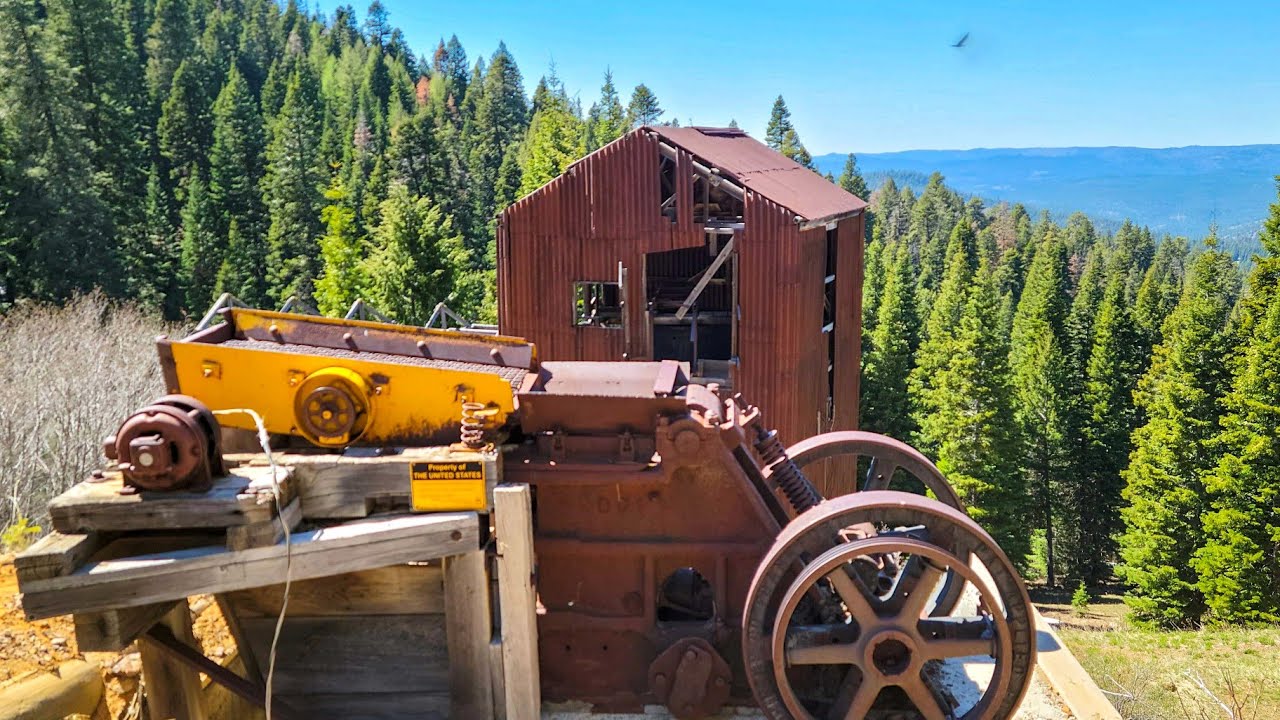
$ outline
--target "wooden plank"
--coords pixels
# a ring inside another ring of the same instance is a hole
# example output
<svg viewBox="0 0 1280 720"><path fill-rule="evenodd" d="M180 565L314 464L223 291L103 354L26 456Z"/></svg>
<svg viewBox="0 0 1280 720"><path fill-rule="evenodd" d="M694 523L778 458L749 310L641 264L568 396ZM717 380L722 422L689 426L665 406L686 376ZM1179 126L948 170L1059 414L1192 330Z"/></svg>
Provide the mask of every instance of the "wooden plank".
<svg viewBox="0 0 1280 720"><path fill-rule="evenodd" d="M436 614L445 612L443 571L439 564L414 563L398 565L291 583L288 609L290 617L307 617L337 615ZM236 615L242 618L279 616L283 596L283 584L277 584L228 593L226 597Z"/></svg>
<svg viewBox="0 0 1280 720"><path fill-rule="evenodd" d="M450 720L471 720L465 716L450 715L448 692L432 693L397 692L393 693L357 693L353 694L309 693L302 695L278 695L279 699L291 706L318 718L339 718L343 720Z"/></svg>
<svg viewBox="0 0 1280 720"><path fill-rule="evenodd" d="M409 508L410 463L425 461L448 461L457 457L447 446L426 448L408 448L396 455L378 456L373 449L354 448L340 455L328 454L289 454L276 457L278 463L292 467L298 495L302 500L303 517L307 519L346 519L366 517L375 505ZM241 460L255 464L263 462L263 456L243 456Z"/></svg>
<svg viewBox="0 0 1280 720"><path fill-rule="evenodd" d="M506 716L508 720L537 720L540 716L541 700L537 650L536 601L533 579L534 557L533 548L531 492L527 485L502 484L494 491L496 537L497 543L504 686L506 695Z"/></svg>
<svg viewBox="0 0 1280 720"><path fill-rule="evenodd" d="M154 604L131 608L82 613L75 613L74 619L77 647L80 652L114 652L122 650L149 628L166 617L177 603L173 602L162 602Z"/></svg>
<svg viewBox="0 0 1280 720"><path fill-rule="evenodd" d="M122 494L123 480L119 473L108 473L106 481L80 483L50 502L48 508L53 527L61 533L80 533L92 531L121 531L155 529L225 527L269 520L274 516L274 501L268 489L270 482L270 467L245 467L231 470L226 476L216 479L208 491L139 492ZM292 483L287 476L281 483L285 502L292 498Z"/></svg>
<svg viewBox="0 0 1280 720"><path fill-rule="evenodd" d="M220 611L235 642L237 650L236 655L238 661L243 665L244 675L249 680L262 684L265 677L254 653L250 650L248 641L240 618L230 601L231 593L225 593L214 596Z"/></svg>
<svg viewBox="0 0 1280 720"><path fill-rule="evenodd" d="M88 564L72 575L22 584L24 611L32 619L70 613L139 606L201 594L215 594L276 583L287 574L286 546L280 545L233 552L217 546L168 552ZM478 547L479 521L475 512L377 518L300 533L292 538L291 578L303 580L413 561L428 560L466 552Z"/></svg>
<svg viewBox="0 0 1280 720"><path fill-rule="evenodd" d="M275 545L283 540L285 527L291 531L299 525L302 519L300 499L294 498L285 508L282 513L268 520L227 528L226 543L228 550L243 550L248 548Z"/></svg>
<svg viewBox="0 0 1280 720"><path fill-rule="evenodd" d="M189 667L174 660L154 642L144 637L139 640L139 645L148 713L151 720L168 720L175 718L186 720L204 720L205 716L199 673ZM195 649L200 647L193 633L188 605L184 602L174 607L160 622L179 640Z"/></svg>
<svg viewBox="0 0 1280 720"><path fill-rule="evenodd" d="M20 582L45 579L69 574L73 572L101 547L105 538L98 534L64 534L57 532L52 532L39 540L14 558L15 571Z"/></svg>
<svg viewBox="0 0 1280 720"><path fill-rule="evenodd" d="M444 615L384 615L286 619L277 646L273 691L281 695L294 695L318 692L339 693L383 693L402 692L447 694L449 690L449 664ZM275 618L253 618L242 621L249 644L262 667L267 668Z"/></svg>
<svg viewBox="0 0 1280 720"><path fill-rule="evenodd" d="M489 662L489 648L492 635L488 578L484 550L477 550L465 554L445 558L443 562L447 628L448 656L452 705L452 717L486 719L493 718L493 700Z"/></svg>
<svg viewBox="0 0 1280 720"><path fill-rule="evenodd" d="M1057 693L1077 720L1122 720L1119 713L1037 610L1033 608L1038 647L1036 669Z"/></svg>
<svg viewBox="0 0 1280 720"><path fill-rule="evenodd" d="M496 637L491 640L489 648L490 662L491 682L494 701L494 720L506 720L506 695L503 671L503 653L501 639Z"/></svg>

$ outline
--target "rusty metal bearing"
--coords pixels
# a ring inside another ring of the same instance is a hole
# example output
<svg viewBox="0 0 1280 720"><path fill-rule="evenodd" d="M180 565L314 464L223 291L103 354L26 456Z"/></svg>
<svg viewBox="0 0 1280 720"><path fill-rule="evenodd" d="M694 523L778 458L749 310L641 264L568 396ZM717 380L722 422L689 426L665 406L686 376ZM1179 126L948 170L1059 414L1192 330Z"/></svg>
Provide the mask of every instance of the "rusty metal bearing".
<svg viewBox="0 0 1280 720"><path fill-rule="evenodd" d="M220 442L220 427L212 412L195 398L179 395L167 395L136 412L124 421L116 433L104 440L104 454L116 463L128 486L143 490L166 491L184 489L199 490L208 489L215 477L224 473Z"/></svg>
<svg viewBox="0 0 1280 720"><path fill-rule="evenodd" d="M358 440L370 423L374 408L372 386L358 373L343 367L330 367L311 373L299 385L294 397L296 430L311 443L323 447L344 447Z"/></svg>

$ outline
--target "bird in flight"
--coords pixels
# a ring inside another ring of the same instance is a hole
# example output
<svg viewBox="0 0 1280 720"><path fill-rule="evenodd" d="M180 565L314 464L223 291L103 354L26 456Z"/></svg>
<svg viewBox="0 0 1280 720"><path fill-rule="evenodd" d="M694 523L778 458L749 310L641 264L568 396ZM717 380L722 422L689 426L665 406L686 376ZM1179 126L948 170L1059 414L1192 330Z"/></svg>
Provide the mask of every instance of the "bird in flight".
<svg viewBox="0 0 1280 720"><path fill-rule="evenodd" d="M966 32L958 41L951 45L951 47L956 48L963 48L965 45L971 33Z"/></svg>

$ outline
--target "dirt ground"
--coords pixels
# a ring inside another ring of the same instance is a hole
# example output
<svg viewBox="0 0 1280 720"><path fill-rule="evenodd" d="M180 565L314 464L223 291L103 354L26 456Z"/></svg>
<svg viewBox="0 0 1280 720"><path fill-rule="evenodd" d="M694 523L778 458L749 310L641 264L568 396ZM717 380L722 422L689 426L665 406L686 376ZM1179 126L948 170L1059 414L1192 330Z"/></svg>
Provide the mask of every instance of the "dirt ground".
<svg viewBox="0 0 1280 720"><path fill-rule="evenodd" d="M106 687L104 701L92 720L122 720L139 717L140 699L136 697L141 669L141 661L135 645L119 653L81 653L76 645L74 626L69 615L44 620L26 621L20 605L18 584L11 556L0 556L0 689L38 674L55 670L63 662L80 658L101 667ZM208 657L222 661L236 653L235 644L216 604L211 596L199 596L190 601L196 636Z"/></svg>

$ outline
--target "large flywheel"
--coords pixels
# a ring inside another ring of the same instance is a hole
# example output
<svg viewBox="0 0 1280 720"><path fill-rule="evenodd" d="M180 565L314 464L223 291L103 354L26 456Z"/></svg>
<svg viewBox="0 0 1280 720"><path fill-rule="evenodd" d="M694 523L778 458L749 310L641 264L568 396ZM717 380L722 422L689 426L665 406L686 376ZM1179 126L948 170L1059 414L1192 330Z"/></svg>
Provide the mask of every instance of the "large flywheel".
<svg viewBox="0 0 1280 720"><path fill-rule="evenodd" d="M748 595L743 626L743 651L748 678L757 701L771 720L898 718L1003 720L1012 716L1026 689L1036 653L1030 601L1015 569L991 537L961 511L933 499L904 492L871 490L823 502L790 522L760 564ZM966 591L953 603L944 600L948 578L961 578Z"/></svg>

